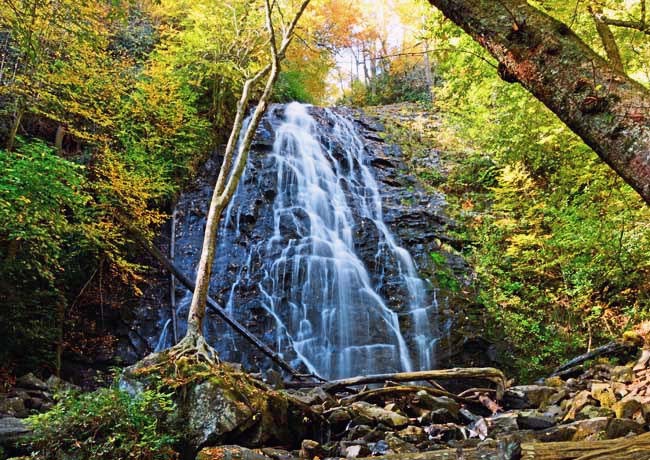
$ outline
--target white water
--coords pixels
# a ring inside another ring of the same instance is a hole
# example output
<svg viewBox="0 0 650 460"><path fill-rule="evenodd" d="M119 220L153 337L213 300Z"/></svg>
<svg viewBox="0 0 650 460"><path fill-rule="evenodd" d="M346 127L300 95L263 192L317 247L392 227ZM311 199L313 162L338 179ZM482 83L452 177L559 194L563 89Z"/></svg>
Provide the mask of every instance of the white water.
<svg viewBox="0 0 650 460"><path fill-rule="evenodd" d="M284 349L284 340L290 340L294 350L311 371L327 378L334 378L396 370L409 371L433 366L435 341L427 310L433 306L428 302L424 284L417 274L415 265L409 253L398 245L383 219L381 199L377 183L366 163L363 142L350 121L329 110L327 116L333 127L323 138L328 140L329 149L319 141L319 128L303 104L292 103L286 107L284 123L277 129L273 153L277 166L277 193L273 209L275 230L267 245L267 252L279 254L267 269L266 280L261 287L265 295L264 307L276 319L278 330L286 332L276 334L278 350ZM353 234L365 230L358 225L372 225L379 237L376 259L380 264L393 259L408 293L408 307L415 351L411 354L396 312L390 309L371 281L372 276L356 253ZM343 152L334 153L333 145L344 145Z"/></svg>
<svg viewBox="0 0 650 460"><path fill-rule="evenodd" d="M250 313L242 309L241 300L255 285L258 298L254 303L262 307L274 325L265 339L296 366L301 362L309 371L330 379L366 374L427 369L434 367L438 329L431 319L436 318L438 308L435 296L429 294L410 254L400 246L384 221L380 189L369 166L362 139L351 121L333 111L326 111L318 124L309 113L307 106L294 103L287 105L281 122L274 118L275 139L271 156L278 175L272 211L272 231L265 240L247 246L247 256L235 267L234 280L223 303L230 314L245 322ZM226 246L248 238L240 224L241 211L246 201L256 198L240 191L244 178L224 216L217 254L228 253ZM218 348L225 360L237 355L237 337L226 327L213 325L208 319L206 326L218 340ZM192 294L188 291L177 303L180 332L185 328L184 319ZM382 297L388 277L401 294L389 302ZM168 319L158 340L157 351L171 345ZM372 244L363 256L356 240L359 236ZM214 276L218 278L228 261L214 267Z"/></svg>

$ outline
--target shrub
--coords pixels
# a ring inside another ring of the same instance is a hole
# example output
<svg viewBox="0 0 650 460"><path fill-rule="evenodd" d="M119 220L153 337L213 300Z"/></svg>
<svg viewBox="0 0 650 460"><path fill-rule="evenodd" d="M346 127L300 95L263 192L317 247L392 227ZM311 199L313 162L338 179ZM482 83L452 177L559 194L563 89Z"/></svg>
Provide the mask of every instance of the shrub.
<svg viewBox="0 0 650 460"><path fill-rule="evenodd" d="M34 457L43 460L91 460L119 460L123 459L140 460L165 460L174 459L178 456L173 447L177 440L165 422L175 407L169 394L158 391L145 391L135 397L115 387L100 389L94 392L82 394L74 392L62 394L56 406L49 412L31 417L27 420L34 432L29 441Z"/></svg>

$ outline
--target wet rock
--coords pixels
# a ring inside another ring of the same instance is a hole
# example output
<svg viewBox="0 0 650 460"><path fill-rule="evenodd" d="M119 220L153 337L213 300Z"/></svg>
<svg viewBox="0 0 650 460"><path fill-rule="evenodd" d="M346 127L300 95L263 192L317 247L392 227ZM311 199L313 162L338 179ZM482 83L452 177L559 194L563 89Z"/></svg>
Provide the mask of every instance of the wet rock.
<svg viewBox="0 0 650 460"><path fill-rule="evenodd" d="M196 460L271 460L271 458L265 455L260 451L254 450L250 450L246 448L238 446L220 446L218 447L211 447L203 449L197 455Z"/></svg>
<svg viewBox="0 0 650 460"><path fill-rule="evenodd" d="M16 379L15 386L26 389L43 390L48 390L48 386L45 382L38 378L31 372Z"/></svg>
<svg viewBox="0 0 650 460"><path fill-rule="evenodd" d="M365 402L354 402L351 407L354 413L361 417L378 423L382 423L392 428L402 427L408 424L409 420L408 418L395 412L386 410Z"/></svg>
<svg viewBox="0 0 650 460"><path fill-rule="evenodd" d="M517 419L517 424L521 430L522 429L540 430L550 428L556 424L555 418L551 415L533 410L527 410L529 411L524 411L518 414Z"/></svg>

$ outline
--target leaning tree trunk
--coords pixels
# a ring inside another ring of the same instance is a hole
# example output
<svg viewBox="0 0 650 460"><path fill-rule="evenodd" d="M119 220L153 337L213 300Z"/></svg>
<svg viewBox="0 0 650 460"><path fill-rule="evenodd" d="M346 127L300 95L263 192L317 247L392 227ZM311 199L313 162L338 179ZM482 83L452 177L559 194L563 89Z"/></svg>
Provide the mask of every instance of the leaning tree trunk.
<svg viewBox="0 0 650 460"><path fill-rule="evenodd" d="M616 69L592 50L566 25L530 5L524 0L428 0L431 4L440 9L444 15L461 27L498 60L500 77L509 82L518 82L551 110L650 204L650 92L644 87Z"/></svg>

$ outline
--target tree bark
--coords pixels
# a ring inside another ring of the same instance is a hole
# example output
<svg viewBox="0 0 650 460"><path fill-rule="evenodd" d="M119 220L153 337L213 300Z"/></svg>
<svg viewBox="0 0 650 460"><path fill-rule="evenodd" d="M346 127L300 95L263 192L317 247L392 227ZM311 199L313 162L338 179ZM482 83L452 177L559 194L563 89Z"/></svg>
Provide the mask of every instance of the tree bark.
<svg viewBox="0 0 650 460"><path fill-rule="evenodd" d="M590 48L566 25L530 5L524 0L428 0L431 4L440 9L444 15L461 27L498 60L500 77L509 82L518 82L551 110L629 184L636 190L646 203L650 204L650 92L640 84L614 68Z"/></svg>

